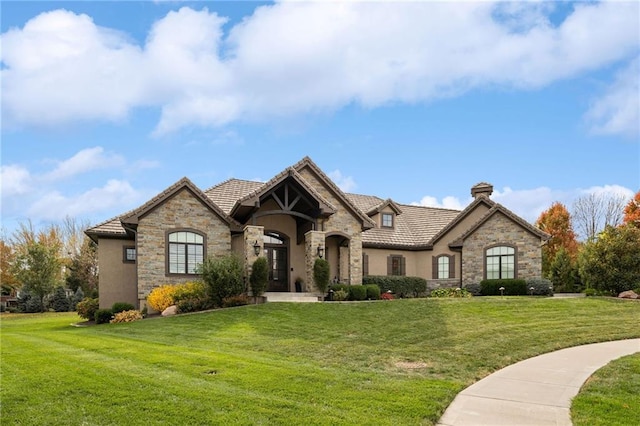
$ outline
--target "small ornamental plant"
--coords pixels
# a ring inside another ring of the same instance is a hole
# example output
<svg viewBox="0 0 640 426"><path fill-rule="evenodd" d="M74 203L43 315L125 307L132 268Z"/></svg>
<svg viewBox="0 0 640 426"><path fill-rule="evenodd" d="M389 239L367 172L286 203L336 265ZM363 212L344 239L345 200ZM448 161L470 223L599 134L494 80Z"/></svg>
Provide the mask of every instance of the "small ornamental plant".
<svg viewBox="0 0 640 426"><path fill-rule="evenodd" d="M110 322L111 323L121 323L132 322L143 319L142 312L135 310L129 310L127 311L123 311L116 314Z"/></svg>
<svg viewBox="0 0 640 426"><path fill-rule="evenodd" d="M386 291L388 292L385 292L380 295L380 299L383 300L394 300L394 297L391 291Z"/></svg>

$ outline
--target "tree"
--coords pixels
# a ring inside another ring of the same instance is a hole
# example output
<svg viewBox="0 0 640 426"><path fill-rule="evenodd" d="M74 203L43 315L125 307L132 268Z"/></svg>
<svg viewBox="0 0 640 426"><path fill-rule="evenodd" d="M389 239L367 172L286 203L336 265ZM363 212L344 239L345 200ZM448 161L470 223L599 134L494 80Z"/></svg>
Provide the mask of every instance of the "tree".
<svg viewBox="0 0 640 426"><path fill-rule="evenodd" d="M50 302L51 308L53 308L55 312L66 312L70 310L70 302L63 287L61 286L57 286L54 291L53 296Z"/></svg>
<svg viewBox="0 0 640 426"><path fill-rule="evenodd" d="M0 281L3 295L9 295L14 293L20 286L20 284L13 273L12 268L15 261L15 252L12 246L6 243L4 239L0 239Z"/></svg>
<svg viewBox="0 0 640 426"><path fill-rule="evenodd" d="M222 306L225 298L241 295L245 291L244 274L244 269L243 264L239 257L231 255L220 257L208 257L199 268L203 280L208 287L209 295L213 303L217 306Z"/></svg>
<svg viewBox="0 0 640 426"><path fill-rule="evenodd" d="M635 195L633 199L631 199L624 209L624 214L623 223L632 225L640 229L640 190Z"/></svg>
<svg viewBox="0 0 640 426"><path fill-rule="evenodd" d="M18 254L14 267L14 274L25 290L27 290L37 297L42 305L44 311L44 299L54 288L60 282L59 278L61 269L61 265L58 256L57 247L48 246L39 242L30 242L27 247Z"/></svg>
<svg viewBox="0 0 640 426"><path fill-rule="evenodd" d="M314 263L313 270L313 276L315 285L318 290L324 295L326 292L329 284L330 276L330 269L329 264L326 260L321 258L317 258Z"/></svg>
<svg viewBox="0 0 640 426"><path fill-rule="evenodd" d="M66 286L75 292L80 287L85 294L93 297L97 296L98 284L97 246L90 238L85 237L83 243L78 252L73 255L68 265L68 274L66 278Z"/></svg>
<svg viewBox="0 0 640 426"><path fill-rule="evenodd" d="M617 226L622 222L623 214L623 210L625 203L625 196L602 193L591 193L577 199L573 206L573 217L576 227L586 239L592 239L602 230L608 226Z"/></svg>
<svg viewBox="0 0 640 426"><path fill-rule="evenodd" d="M550 265L549 278L552 282L554 286L554 290L557 292L572 292L574 289L574 285L576 281L576 277L575 262L564 247L560 247Z"/></svg>
<svg viewBox="0 0 640 426"><path fill-rule="evenodd" d="M567 252L569 259L573 262L576 258L578 249L578 245L575 233L573 229L569 212L563 204L559 202L554 202L550 208L542 213L536 222L538 228L552 236L542 248L543 261L542 268L543 276L549 277L551 263L553 262L559 250L562 248Z"/></svg>
<svg viewBox="0 0 640 426"><path fill-rule="evenodd" d="M267 287L269 275L269 270L268 263L266 257L260 256L254 262L252 266L252 270L249 279L250 284L252 293L254 298L261 296L265 291Z"/></svg>
<svg viewBox="0 0 640 426"><path fill-rule="evenodd" d="M579 272L582 279L589 287L614 294L635 288L640 287L640 229L628 224L617 227L609 226L594 239L588 241L584 246L579 255Z"/></svg>

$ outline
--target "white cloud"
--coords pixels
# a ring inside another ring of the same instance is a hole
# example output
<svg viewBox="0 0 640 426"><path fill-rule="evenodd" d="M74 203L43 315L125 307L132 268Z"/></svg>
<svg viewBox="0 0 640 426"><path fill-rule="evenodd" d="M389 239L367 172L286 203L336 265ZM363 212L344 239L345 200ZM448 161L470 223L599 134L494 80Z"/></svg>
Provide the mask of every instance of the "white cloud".
<svg viewBox="0 0 640 426"><path fill-rule="evenodd" d="M102 188L93 188L83 193L72 196L66 196L57 191L50 192L40 198L30 206L27 212L30 217L47 220L60 220L67 216L74 217L78 217L102 210L107 210L114 207L131 204L140 199L140 193L132 188L128 182L114 179L108 181Z"/></svg>
<svg viewBox="0 0 640 426"><path fill-rule="evenodd" d="M541 213L548 209L555 202L561 202L570 212L575 200L580 197L591 193L609 195L622 197L627 200L631 199L635 194L632 190L619 185L604 185L587 188L578 188L566 190L558 190L546 187L540 187L529 189L513 189L509 187L505 187L501 190L494 189L491 199L507 208L531 223L535 223ZM465 208L473 199L461 200L453 196L445 196L440 203L437 198L432 196L425 196L419 201L411 204L425 206L460 210Z"/></svg>
<svg viewBox="0 0 640 426"><path fill-rule="evenodd" d="M76 175L88 172L96 169L109 168L122 165L125 161L123 157L111 153L105 154L103 148L98 146L81 150L69 159L59 162L56 168L44 176L44 180L58 180L72 177Z"/></svg>
<svg viewBox="0 0 640 426"><path fill-rule="evenodd" d="M153 106L161 109L161 116L154 133L160 135L189 126L215 127L239 120L261 120L320 111L332 111L354 102L369 108L395 102L412 103L459 95L473 88L498 86L533 89L637 55L639 3L627 2L577 3L573 12L557 27L548 20L554 6L537 2L512 5L484 2L378 2L286 2L258 7L253 14L224 33L226 19L204 9L197 11L184 7L155 22L143 46L138 45L119 32L97 26L90 17L62 10L42 14L30 20L22 29L12 29L2 35L2 69L3 119L14 125L50 125L78 120L120 120L137 107ZM612 130L621 127L605 113L596 113ZM594 110L609 111L611 102L603 100L604 105Z"/></svg>
<svg viewBox="0 0 640 426"><path fill-rule="evenodd" d="M595 100L585 115L586 120L591 124L593 132L599 134L621 134L636 137L640 136L640 58L636 58L623 69L617 73L615 80L607 89L604 94Z"/></svg>
<svg viewBox="0 0 640 426"><path fill-rule="evenodd" d="M334 170L334 171L327 173L328 177L344 192L353 192L357 187L355 180L350 176L344 176L340 170Z"/></svg>
<svg viewBox="0 0 640 426"><path fill-rule="evenodd" d="M23 194L27 192L31 189L31 177L29 170L19 165L8 165L4 166L0 166L0 180L2 187L2 197L5 197Z"/></svg>

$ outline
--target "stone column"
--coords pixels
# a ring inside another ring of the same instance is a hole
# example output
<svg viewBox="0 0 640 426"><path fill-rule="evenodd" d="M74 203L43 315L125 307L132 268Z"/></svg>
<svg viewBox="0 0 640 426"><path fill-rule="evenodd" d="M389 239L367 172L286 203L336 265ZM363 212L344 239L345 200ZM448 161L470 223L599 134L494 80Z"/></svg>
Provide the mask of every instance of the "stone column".
<svg viewBox="0 0 640 426"><path fill-rule="evenodd" d="M361 233L353 234L353 235L350 241L349 248L349 274L350 284L355 285L362 284L362 238Z"/></svg>
<svg viewBox="0 0 640 426"><path fill-rule="evenodd" d="M244 242L243 249L245 265L245 275L248 284L248 278L251 274L252 266L256 259L260 256L264 256L264 241L263 237L264 233L264 227L262 226L247 225L244 229L244 236L243 240ZM255 254L255 247L256 242L261 247L258 255Z"/></svg>
<svg viewBox="0 0 640 426"><path fill-rule="evenodd" d="M318 246L325 247L325 233L321 231L312 231L307 232L305 235L305 258L307 290L317 291L313 277L313 268L315 260L318 258Z"/></svg>

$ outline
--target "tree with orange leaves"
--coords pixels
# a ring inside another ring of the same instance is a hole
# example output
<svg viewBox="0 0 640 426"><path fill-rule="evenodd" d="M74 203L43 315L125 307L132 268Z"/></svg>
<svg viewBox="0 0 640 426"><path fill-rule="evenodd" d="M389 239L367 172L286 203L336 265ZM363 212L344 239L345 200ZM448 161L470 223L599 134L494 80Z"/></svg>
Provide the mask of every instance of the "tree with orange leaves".
<svg viewBox="0 0 640 426"><path fill-rule="evenodd" d="M578 246L575 233L572 226L570 214L566 207L561 202L554 202L550 208L541 214L536 222L538 228L551 235L551 237L543 247L543 263L542 267L544 276L549 276L551 264L555 259L560 248L564 248L567 254L573 262L577 258Z"/></svg>
<svg viewBox="0 0 640 426"><path fill-rule="evenodd" d="M639 190L626 206L624 210L624 215L623 222L626 224L630 224L640 229L640 192Z"/></svg>

